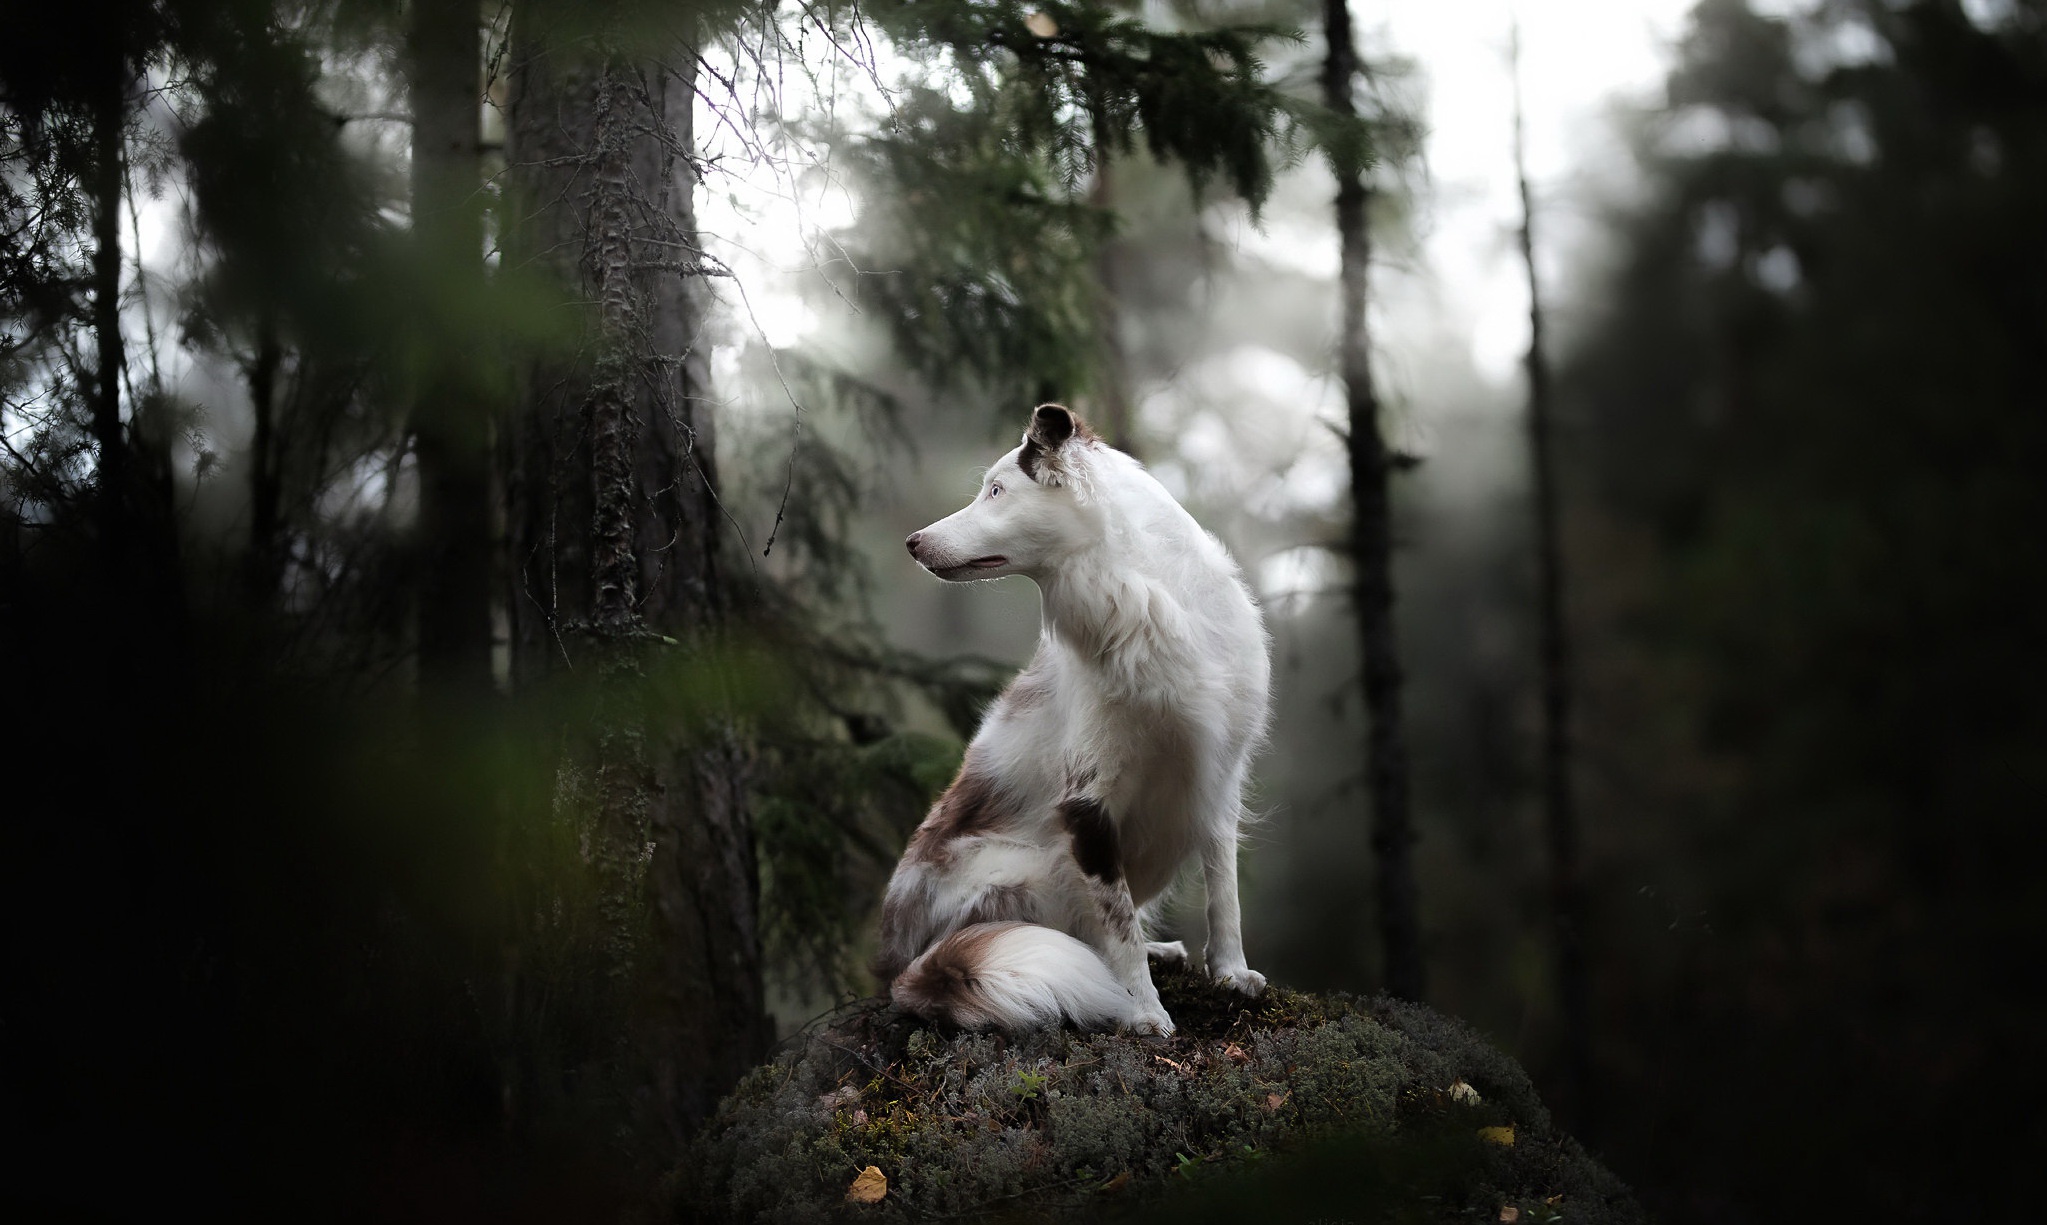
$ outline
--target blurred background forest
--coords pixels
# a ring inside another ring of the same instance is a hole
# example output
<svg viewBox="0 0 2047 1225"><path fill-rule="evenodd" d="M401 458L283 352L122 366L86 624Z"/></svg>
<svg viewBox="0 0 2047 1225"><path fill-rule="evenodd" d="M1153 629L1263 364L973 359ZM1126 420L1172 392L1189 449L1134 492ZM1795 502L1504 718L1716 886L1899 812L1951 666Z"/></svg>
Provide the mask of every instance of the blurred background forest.
<svg viewBox="0 0 2047 1225"><path fill-rule="evenodd" d="M1289 986L1373 992L1390 983L1358 615L1375 561L1363 523L1390 541L1424 997L1523 1060L1572 1130L1668 1222L2007 1219L2033 1200L2042 1077L2029 1004L2047 925L2037 815L2047 791L2047 6L2031 0L1718 0L1661 8L1648 78L1601 75L1622 4L1524 6L1524 96L1504 6L1461 19L1490 89L1453 74L1411 4L902 0L831 4L384 0L6 0L0 18L0 825L6 988L0 992L0 1204L116 1221L187 1206L348 1219L563 1219L688 1200L677 1146L738 1075L806 1019L877 986L863 969L883 880L989 698L1033 647L1037 595L1025 582L942 587L902 557L900 538L959 505L1040 400L1066 401L1142 460L1231 548L1266 605L1279 691L1245 862L1250 960ZM1372 258L1365 316L1344 314L1336 198L1350 182ZM1356 71L1332 72L1331 19L1363 34ZM1534 114L1563 77L1603 109ZM1358 483L1363 450L1392 490L1383 513ZM1525 95L1536 139L1524 165L1513 139Z"/></svg>

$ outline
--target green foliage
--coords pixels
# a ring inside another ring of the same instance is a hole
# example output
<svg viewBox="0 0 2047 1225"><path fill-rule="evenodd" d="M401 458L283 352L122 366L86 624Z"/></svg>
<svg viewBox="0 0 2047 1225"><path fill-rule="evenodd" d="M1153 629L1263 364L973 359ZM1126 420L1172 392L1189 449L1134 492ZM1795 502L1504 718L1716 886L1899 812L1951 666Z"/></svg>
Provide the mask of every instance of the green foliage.
<svg viewBox="0 0 2047 1225"><path fill-rule="evenodd" d="M1115 224L1106 199L1085 198L1108 161L1142 153L1180 171L1197 193L1219 183L1257 208L1271 190L1275 168L1292 155L1298 111L1267 79L1258 48L1293 35L1266 25L1207 30L1162 30L1101 4L987 5L918 0L869 6L861 12L901 46L935 56L893 92L885 129L845 143L856 182L863 190L863 215L842 241L847 259L836 273L857 302L873 306L909 364L940 387L981 386L1007 400L1080 395L1098 379L1096 261Z"/></svg>
<svg viewBox="0 0 2047 1225"><path fill-rule="evenodd" d="M909 732L895 732L869 744L837 739L769 738L755 795L754 830L760 856L762 929L770 962L782 974L827 990L849 990L865 982L864 972L847 958L908 834L959 765L960 743Z"/></svg>
<svg viewBox="0 0 2047 1225"><path fill-rule="evenodd" d="M1254 1003L1181 971L1160 971L1160 991L1182 1028L1168 1041L1050 1031L1008 1036L941 1033L872 1002L855 1009L740 1085L686 1161L690 1206L707 1221L845 1220L866 1212L1040 1220L1100 1215L1113 1219L1222 1220L1264 1217L1312 1204L1363 1220L1459 1220L1475 1212L1490 1220L1502 1204L1555 1205L1572 1221L1641 1220L1625 1190L1554 1128L1519 1068L1464 1028L1414 1005L1307 996L1276 988ZM872 1163L890 1179L888 1196L876 1211L841 1202L853 1174ZM1478 1103L1453 1101L1447 1091L1460 1078L1479 1089ZM1512 1125L1511 1147L1482 1140L1478 1128Z"/></svg>
<svg viewBox="0 0 2047 1225"><path fill-rule="evenodd" d="M977 380L1002 389L1017 384L1020 399L1035 397L1040 386L1064 389L1086 385L1090 347L1084 339L1092 325L1092 255L1110 222L1099 210L1067 196L1050 161L1009 145L1000 112L1028 98L1025 87L1014 82L998 91L987 109L957 110L944 90L913 87L896 106L892 133L848 142L848 159L866 200L846 266L832 270L856 301L873 308L886 323L897 350L917 371L943 388Z"/></svg>
<svg viewBox="0 0 2047 1225"><path fill-rule="evenodd" d="M1044 157L1067 188L1077 187L1102 157L1132 150L1140 137L1153 156L1181 167L1197 189L1218 177L1255 206L1271 188L1273 159L1288 118L1264 75L1257 49L1262 41L1293 36L1273 26L1186 32L1159 30L1101 3L973 4L931 0L888 0L868 7L868 13L898 40L944 48L965 89L983 106L1004 95L1009 104L996 107L1003 144L1020 155Z"/></svg>

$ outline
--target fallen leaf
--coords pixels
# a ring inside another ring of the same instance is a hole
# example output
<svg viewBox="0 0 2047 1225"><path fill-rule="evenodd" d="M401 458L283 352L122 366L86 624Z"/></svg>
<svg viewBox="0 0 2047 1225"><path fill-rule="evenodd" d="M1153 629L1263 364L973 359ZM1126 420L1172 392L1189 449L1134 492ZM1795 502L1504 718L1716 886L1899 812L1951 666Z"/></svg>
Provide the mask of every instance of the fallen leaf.
<svg viewBox="0 0 2047 1225"><path fill-rule="evenodd" d="M1264 1108L1267 1113L1275 1112L1291 1097L1290 1090L1287 1094L1267 1093L1264 1103Z"/></svg>
<svg viewBox="0 0 2047 1225"><path fill-rule="evenodd" d="M1480 1139L1487 1142L1504 1146L1513 1146L1515 1142L1515 1128L1511 1125L1480 1128L1477 1133Z"/></svg>
<svg viewBox="0 0 2047 1225"><path fill-rule="evenodd" d="M1446 1090L1451 1101L1463 1104L1476 1104L1480 1102L1481 1098L1477 1090L1463 1079L1459 1078Z"/></svg>
<svg viewBox="0 0 2047 1225"><path fill-rule="evenodd" d="M1154 1055L1153 1058L1162 1063L1179 1071L1185 1072L1187 1069L1185 1065L1160 1055Z"/></svg>
<svg viewBox="0 0 2047 1225"><path fill-rule="evenodd" d="M868 1204L878 1203L886 1196L888 1189L888 1179L878 1167L869 1165L858 1174L849 1187L845 1197L848 1202Z"/></svg>
<svg viewBox="0 0 2047 1225"><path fill-rule="evenodd" d="M1248 1062L1251 1057L1241 1046L1234 1042L1229 1042L1224 1049L1224 1055L1234 1063L1241 1064Z"/></svg>
<svg viewBox="0 0 2047 1225"><path fill-rule="evenodd" d="M1520 1214L1518 1207L1511 1205L1505 1205L1500 1208L1497 1220L1504 1223L1519 1222Z"/></svg>
<svg viewBox="0 0 2047 1225"><path fill-rule="evenodd" d="M1024 20L1027 29L1038 37L1048 39L1056 37L1060 32L1060 27L1051 16L1041 11L1034 11L1026 16Z"/></svg>
<svg viewBox="0 0 2047 1225"><path fill-rule="evenodd" d="M1104 1183L1100 1190L1106 1193L1116 1193L1122 1191L1130 1182L1132 1178L1131 1172L1126 1169Z"/></svg>

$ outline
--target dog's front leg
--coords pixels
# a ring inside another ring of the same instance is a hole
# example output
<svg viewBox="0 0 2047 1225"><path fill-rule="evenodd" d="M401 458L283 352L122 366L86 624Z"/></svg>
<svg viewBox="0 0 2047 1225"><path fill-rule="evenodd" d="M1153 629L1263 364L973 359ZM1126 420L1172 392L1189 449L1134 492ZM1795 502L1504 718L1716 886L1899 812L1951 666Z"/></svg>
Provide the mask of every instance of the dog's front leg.
<svg viewBox="0 0 2047 1225"><path fill-rule="evenodd" d="M1139 1033L1170 1034L1175 1028L1151 980L1144 934L1123 871L1120 842L1114 822L1099 801L1087 796L1072 796L1059 806L1068 833L1073 861L1078 868L1090 913L1078 917L1089 933L1084 937L1100 954L1112 973L1132 996L1133 1011L1126 1024Z"/></svg>
<svg viewBox="0 0 2047 1225"><path fill-rule="evenodd" d="M1230 821L1227 828L1208 838L1203 847L1203 862L1207 896L1208 941L1205 956L1208 974L1214 979L1252 996L1261 995L1267 982L1262 974L1249 969L1243 949L1238 884L1236 822Z"/></svg>

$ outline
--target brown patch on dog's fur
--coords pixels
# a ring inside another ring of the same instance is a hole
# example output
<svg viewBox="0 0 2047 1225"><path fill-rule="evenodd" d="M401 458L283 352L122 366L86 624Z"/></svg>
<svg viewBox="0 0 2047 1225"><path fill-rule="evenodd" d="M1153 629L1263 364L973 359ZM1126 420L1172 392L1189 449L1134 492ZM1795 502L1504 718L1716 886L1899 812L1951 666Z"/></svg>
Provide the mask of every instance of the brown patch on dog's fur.
<svg viewBox="0 0 2047 1225"><path fill-rule="evenodd" d="M904 860L921 860L940 865L950 861L953 840L1001 828L1014 814L1014 805L1003 797L990 775L980 770L970 753L955 779L911 837L904 853Z"/></svg>
<svg viewBox="0 0 2047 1225"><path fill-rule="evenodd" d="M1112 937L1119 940L1137 940L1139 935L1138 923L1135 911L1119 891L1113 896L1097 896L1097 909L1104 926Z"/></svg>
<svg viewBox="0 0 2047 1225"><path fill-rule="evenodd" d="M1098 801L1082 796L1073 796L1061 802L1059 812L1068 832L1074 859L1085 874L1103 882L1114 882L1121 879L1122 871L1119 837L1113 820Z"/></svg>
<svg viewBox="0 0 2047 1225"><path fill-rule="evenodd" d="M954 781L935 803L923 823L912 833L902 859L903 865L924 865L931 871L942 871L951 865L957 840L999 829L1015 815L1015 805L1000 793L991 776L978 768L971 752ZM932 935L929 879L919 874L917 889L901 894L893 886L883 903L880 920L880 949L869 966L883 982L894 978L919 954ZM989 913L986 918L1022 917Z"/></svg>
<svg viewBox="0 0 2047 1225"><path fill-rule="evenodd" d="M888 983L907 968L923 950L928 931L912 928L912 920L921 916L918 908L930 905L928 895L922 890L913 900L892 892L883 901L880 925L881 946L868 966L880 982ZM1037 922L1038 913L1037 899L1028 885L1017 883L987 887L968 907L956 930L981 924L1011 922Z"/></svg>
<svg viewBox="0 0 2047 1225"><path fill-rule="evenodd" d="M1035 899L1028 885L1018 883L988 887L982 892L968 909L961 924L962 928L979 924L997 922L1035 922L1037 918Z"/></svg>
<svg viewBox="0 0 2047 1225"><path fill-rule="evenodd" d="M1084 443L1100 442L1099 437L1079 415L1062 405L1048 403L1036 407L1019 458L1019 464L1026 476L1039 482L1038 470L1045 455L1074 440Z"/></svg>
<svg viewBox="0 0 2047 1225"><path fill-rule="evenodd" d="M986 923L959 929L936 944L895 981L891 994L896 1005L925 1018L942 1018L964 1026L983 1024L989 1019L975 1003L976 977L990 941L1018 923Z"/></svg>
<svg viewBox="0 0 2047 1225"><path fill-rule="evenodd" d="M1026 439L1018 457L1019 466L1026 476L1033 481L1039 481L1038 470L1040 466L1044 451L1034 439Z"/></svg>
<svg viewBox="0 0 2047 1225"><path fill-rule="evenodd" d="M1034 411L1031 432L1032 436L1049 448L1056 447L1071 438L1077 438L1084 442L1100 441L1099 437L1079 414L1063 405L1055 403L1040 404Z"/></svg>

